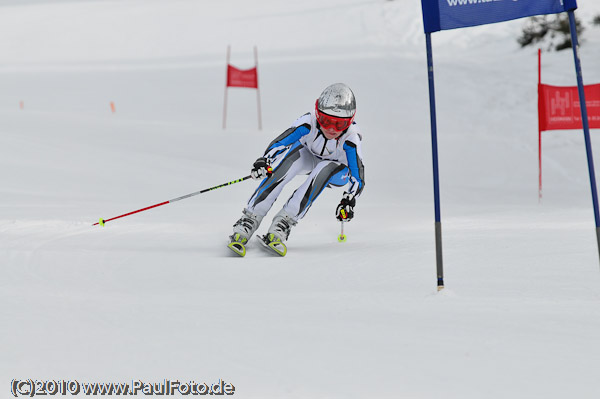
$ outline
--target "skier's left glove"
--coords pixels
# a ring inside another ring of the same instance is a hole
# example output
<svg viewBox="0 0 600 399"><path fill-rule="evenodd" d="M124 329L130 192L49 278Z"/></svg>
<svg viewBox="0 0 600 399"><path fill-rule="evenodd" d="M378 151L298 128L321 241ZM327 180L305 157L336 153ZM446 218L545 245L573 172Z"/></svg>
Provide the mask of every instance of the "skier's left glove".
<svg viewBox="0 0 600 399"><path fill-rule="evenodd" d="M251 172L251 176L254 180L258 180L263 179L272 173L272 169L270 163L268 159L264 157L261 157L256 160L253 165Z"/></svg>
<svg viewBox="0 0 600 399"><path fill-rule="evenodd" d="M354 215L353 207L355 206L355 199L353 195L348 193L344 193L343 197L336 209L336 218L341 221L347 221L345 222L351 221Z"/></svg>

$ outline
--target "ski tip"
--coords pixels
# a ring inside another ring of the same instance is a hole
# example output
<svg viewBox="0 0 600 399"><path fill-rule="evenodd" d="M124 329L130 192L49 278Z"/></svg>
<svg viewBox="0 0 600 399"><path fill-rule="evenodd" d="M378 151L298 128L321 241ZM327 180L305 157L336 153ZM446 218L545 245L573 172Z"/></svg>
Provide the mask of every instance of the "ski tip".
<svg viewBox="0 0 600 399"><path fill-rule="evenodd" d="M232 242L228 244L228 248L229 248L238 255L242 257L244 257L246 253L246 249L244 245L242 243L238 242Z"/></svg>
<svg viewBox="0 0 600 399"><path fill-rule="evenodd" d="M276 253L280 256L284 257L287 253L287 247L282 243L269 243L268 246Z"/></svg>
<svg viewBox="0 0 600 399"><path fill-rule="evenodd" d="M274 234L267 234L263 236L258 238L264 248L268 249L271 253L276 254L283 257L287 254L287 246L283 242L278 239L275 240Z"/></svg>

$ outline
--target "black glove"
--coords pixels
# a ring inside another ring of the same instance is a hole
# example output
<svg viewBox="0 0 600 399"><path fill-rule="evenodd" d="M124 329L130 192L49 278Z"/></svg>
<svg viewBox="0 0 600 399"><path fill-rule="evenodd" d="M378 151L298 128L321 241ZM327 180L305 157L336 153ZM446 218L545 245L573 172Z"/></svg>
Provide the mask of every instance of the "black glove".
<svg viewBox="0 0 600 399"><path fill-rule="evenodd" d="M355 206L355 200L354 196L348 193L344 193L343 197L336 209L336 218L341 221L351 221L354 215L353 207Z"/></svg>
<svg viewBox="0 0 600 399"><path fill-rule="evenodd" d="M269 162L268 158L261 157L256 160L253 165L251 172L251 177L255 180L259 180L263 179L272 173L272 169Z"/></svg>

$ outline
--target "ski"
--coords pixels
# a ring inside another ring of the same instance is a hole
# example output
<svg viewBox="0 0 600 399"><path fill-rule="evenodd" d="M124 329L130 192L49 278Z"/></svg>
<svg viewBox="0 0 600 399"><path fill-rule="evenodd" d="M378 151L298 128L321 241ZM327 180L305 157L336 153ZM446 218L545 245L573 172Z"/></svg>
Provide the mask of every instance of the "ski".
<svg viewBox="0 0 600 399"><path fill-rule="evenodd" d="M226 246L230 249L240 257L244 257L246 253L246 250L245 245L248 239L241 237L239 233L238 235L237 233L231 236L230 237L230 243Z"/></svg>
<svg viewBox="0 0 600 399"><path fill-rule="evenodd" d="M287 252L287 248L285 244L278 238L277 238L272 234L265 234L267 235L259 236L258 238L263 247L268 250L272 254L276 254L280 256L285 256Z"/></svg>

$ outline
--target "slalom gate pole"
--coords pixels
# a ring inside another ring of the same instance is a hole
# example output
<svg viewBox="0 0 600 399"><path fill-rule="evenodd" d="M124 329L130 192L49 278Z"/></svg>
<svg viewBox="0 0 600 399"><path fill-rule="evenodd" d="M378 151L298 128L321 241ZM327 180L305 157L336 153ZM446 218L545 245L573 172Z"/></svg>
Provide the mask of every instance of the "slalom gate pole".
<svg viewBox="0 0 600 399"><path fill-rule="evenodd" d="M254 51L255 61L257 88L256 87L257 93L257 100L258 122L258 126L259 130L262 130L262 124L261 109L260 88L259 84L258 83L258 59L257 46L254 46Z"/></svg>
<svg viewBox="0 0 600 399"><path fill-rule="evenodd" d="M104 219L100 218L99 222L94 223L93 226L98 225L104 226L107 222L127 216L144 211L164 205L174 202L192 197L203 193L221 188L250 179L252 175L249 175L242 178L225 183L209 188L205 189L179 197L153 205L140 209L121 215L108 219Z"/></svg>
<svg viewBox="0 0 600 399"><path fill-rule="evenodd" d="M593 158L592 151L592 146L590 138L589 124L582 73L581 65L579 55L579 47L574 10L568 11L575 66L580 104L583 130L588 163L589 176L593 205L596 228L596 238L600 257L600 215Z"/></svg>
<svg viewBox="0 0 600 399"><path fill-rule="evenodd" d="M426 44L429 88L430 110L431 131L432 153L433 169L434 191L435 233L436 259L437 285L438 292L444 288L444 276L442 246L442 230L441 217L440 194L439 171L437 135L436 107L435 102L434 74L431 33L426 33Z"/></svg>
<svg viewBox="0 0 600 399"><path fill-rule="evenodd" d="M223 119L223 129L227 128L226 127L227 111L227 103L228 87L229 73L230 53L231 47L229 44L227 48L226 67L227 70L226 75L225 87L224 98Z"/></svg>
<svg viewBox="0 0 600 399"><path fill-rule="evenodd" d="M542 187L542 134L540 110L543 108L541 93L542 88L541 77L541 47L538 50L538 203L541 203L543 194Z"/></svg>

